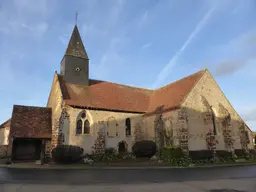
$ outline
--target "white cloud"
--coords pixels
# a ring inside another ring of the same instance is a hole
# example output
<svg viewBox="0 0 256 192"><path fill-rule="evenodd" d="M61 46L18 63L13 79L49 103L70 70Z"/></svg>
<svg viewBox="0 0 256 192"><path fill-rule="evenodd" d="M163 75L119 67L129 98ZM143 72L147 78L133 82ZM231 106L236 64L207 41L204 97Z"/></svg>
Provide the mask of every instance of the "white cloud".
<svg viewBox="0 0 256 192"><path fill-rule="evenodd" d="M156 80L152 86L152 88L155 88L159 86L168 76L171 72L177 61L181 55L189 45L191 42L205 26L215 10L217 6L217 4L215 4L204 16L200 22L199 22L194 30L189 36L188 38L177 53L173 56L167 65L162 69L158 75Z"/></svg>

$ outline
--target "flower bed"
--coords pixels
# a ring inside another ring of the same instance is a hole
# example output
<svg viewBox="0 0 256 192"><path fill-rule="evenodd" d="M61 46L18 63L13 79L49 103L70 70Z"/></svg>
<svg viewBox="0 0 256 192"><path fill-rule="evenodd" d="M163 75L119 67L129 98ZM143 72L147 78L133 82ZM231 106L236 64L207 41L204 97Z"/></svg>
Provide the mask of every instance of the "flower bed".
<svg viewBox="0 0 256 192"><path fill-rule="evenodd" d="M132 153L118 153L115 149L111 148L107 148L104 153L97 153L89 154L85 155L83 159L80 163L93 165L96 166L133 166L167 166L190 167L204 166L215 165L220 165L241 163L241 158L244 159L242 163L252 162L256 162L256 150L244 151L246 150L235 150L235 156L234 153L222 150L211 150L191 151L185 154L180 147L172 146L167 146L158 151L153 157L139 157ZM150 147L146 147L144 142L141 148L136 148L137 152L143 149L147 149L146 152L151 154ZM156 152L154 146L152 149L152 154Z"/></svg>

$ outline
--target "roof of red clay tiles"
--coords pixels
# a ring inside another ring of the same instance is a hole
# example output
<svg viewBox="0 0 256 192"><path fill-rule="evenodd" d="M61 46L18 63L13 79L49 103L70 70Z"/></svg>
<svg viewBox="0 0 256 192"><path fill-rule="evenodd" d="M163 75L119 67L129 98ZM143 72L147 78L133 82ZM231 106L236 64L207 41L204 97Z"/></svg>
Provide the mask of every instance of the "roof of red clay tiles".
<svg viewBox="0 0 256 192"><path fill-rule="evenodd" d="M12 136L20 138L51 138L52 131L51 112L51 108L40 107L24 106L14 105L13 110L11 122L11 127L10 132Z"/></svg>
<svg viewBox="0 0 256 192"><path fill-rule="evenodd" d="M175 108L180 106L184 100L185 98L192 89L202 76L204 74L205 70L203 70L198 72L179 80L175 82L155 90L150 99L150 102L147 111L148 113L156 111L158 107L161 107L161 110L165 110Z"/></svg>
<svg viewBox="0 0 256 192"><path fill-rule="evenodd" d="M4 123L0 125L0 129L3 128L9 127L10 125L11 119L8 119L8 120L4 122Z"/></svg>
<svg viewBox="0 0 256 192"><path fill-rule="evenodd" d="M82 107L86 107L98 109L103 109L120 111L135 112L147 113L154 112L160 105L165 109L179 107L182 102L186 96L191 90L201 77L205 70L203 70L161 88L154 90L139 88L108 82L96 80L90 80L90 86L83 86L64 82L62 75L58 75L58 78L65 103L68 105Z"/></svg>
<svg viewBox="0 0 256 192"><path fill-rule="evenodd" d="M95 80L90 80L90 86L83 86L74 84L66 83L63 80L61 75L58 75L60 84L62 90L63 98L66 104L68 105L84 107L88 107L100 109L116 110L120 111L141 112L145 112L147 109L149 101L152 91L150 90L122 85L114 83Z"/></svg>

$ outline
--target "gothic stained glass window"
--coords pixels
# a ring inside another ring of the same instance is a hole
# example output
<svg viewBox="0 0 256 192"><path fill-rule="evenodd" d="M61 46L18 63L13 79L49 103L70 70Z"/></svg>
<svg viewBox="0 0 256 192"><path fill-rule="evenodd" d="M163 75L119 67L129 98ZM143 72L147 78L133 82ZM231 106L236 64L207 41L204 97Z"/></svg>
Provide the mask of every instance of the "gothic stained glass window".
<svg viewBox="0 0 256 192"><path fill-rule="evenodd" d="M84 118L86 117L86 113L85 112L81 114L81 118L85 119Z"/></svg>
<svg viewBox="0 0 256 192"><path fill-rule="evenodd" d="M130 118L128 118L125 120L126 130L126 136L130 136L131 134L131 123Z"/></svg>
<svg viewBox="0 0 256 192"><path fill-rule="evenodd" d="M77 121L76 130L76 134L82 134L82 120L81 119Z"/></svg>
<svg viewBox="0 0 256 192"><path fill-rule="evenodd" d="M213 131L214 135L217 135L216 125L215 114L212 108L211 107L211 112L213 127Z"/></svg>
<svg viewBox="0 0 256 192"><path fill-rule="evenodd" d="M84 123L84 134L90 134L90 122L87 120L85 120Z"/></svg>
<svg viewBox="0 0 256 192"><path fill-rule="evenodd" d="M250 142L250 140L248 131L243 132L245 133L246 141L247 139L247 144L251 143Z"/></svg>

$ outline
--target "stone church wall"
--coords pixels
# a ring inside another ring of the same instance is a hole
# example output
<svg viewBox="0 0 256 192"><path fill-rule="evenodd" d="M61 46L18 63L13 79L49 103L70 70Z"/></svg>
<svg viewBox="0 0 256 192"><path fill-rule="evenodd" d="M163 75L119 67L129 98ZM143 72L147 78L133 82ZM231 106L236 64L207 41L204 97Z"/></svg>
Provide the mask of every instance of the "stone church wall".
<svg viewBox="0 0 256 192"><path fill-rule="evenodd" d="M0 157L5 156L7 151L8 143L8 139L9 135L10 127L6 127L1 129L0 130Z"/></svg>
<svg viewBox="0 0 256 192"><path fill-rule="evenodd" d="M92 153L93 151L102 150L109 147L114 148L118 151L118 145L120 141L125 141L126 145L128 151L130 151L136 137L134 136L138 127L142 127L142 115L129 113L114 112L95 110L86 110L71 107L67 107L66 112L69 116L63 119L60 131L62 135L62 140L63 144L77 145L83 148L85 153ZM86 112L86 118L84 118L90 122L90 134L76 134L76 124L79 119L82 112ZM126 126L125 122L126 118L130 118L131 122L131 136L126 136Z"/></svg>
<svg viewBox="0 0 256 192"><path fill-rule="evenodd" d="M60 120L62 112L62 100L63 102L60 86L57 77L57 73L56 75L55 73L54 78L51 91L49 97L47 105L47 107L51 107L52 109L52 139L51 144L52 144L51 148L49 148L49 144L47 144L46 152L49 153L50 153L51 149L55 147L59 142L60 138L59 125L60 127Z"/></svg>
<svg viewBox="0 0 256 192"><path fill-rule="evenodd" d="M200 150L207 149L206 136L209 130L213 130L213 123L210 111L211 107L215 118L215 122L217 134L216 139L218 140L218 144L216 144L216 150L227 150L228 146L232 147L236 149L241 149L245 139L241 135L241 130L244 129L248 131L250 140L250 144L246 144L248 148L253 148L251 131L248 130L244 124L243 120L239 116L233 108L220 89L211 75L207 70L206 72L188 96L182 106L187 111L188 123L188 132L189 137L188 141L189 145L189 150Z"/></svg>
<svg viewBox="0 0 256 192"><path fill-rule="evenodd" d="M156 114L144 117L144 125L146 129L147 135L147 139L155 141L158 143L158 142L160 135L157 134L157 129L165 129L172 133L171 134L170 136L171 142L169 145L173 145L180 146L179 135L180 122L178 117L179 115L179 111L181 110L177 109L179 110L174 110L162 113L161 115L161 119L158 119L158 115L160 114ZM159 123L159 121L162 121L162 128L160 125L159 127L155 124Z"/></svg>

